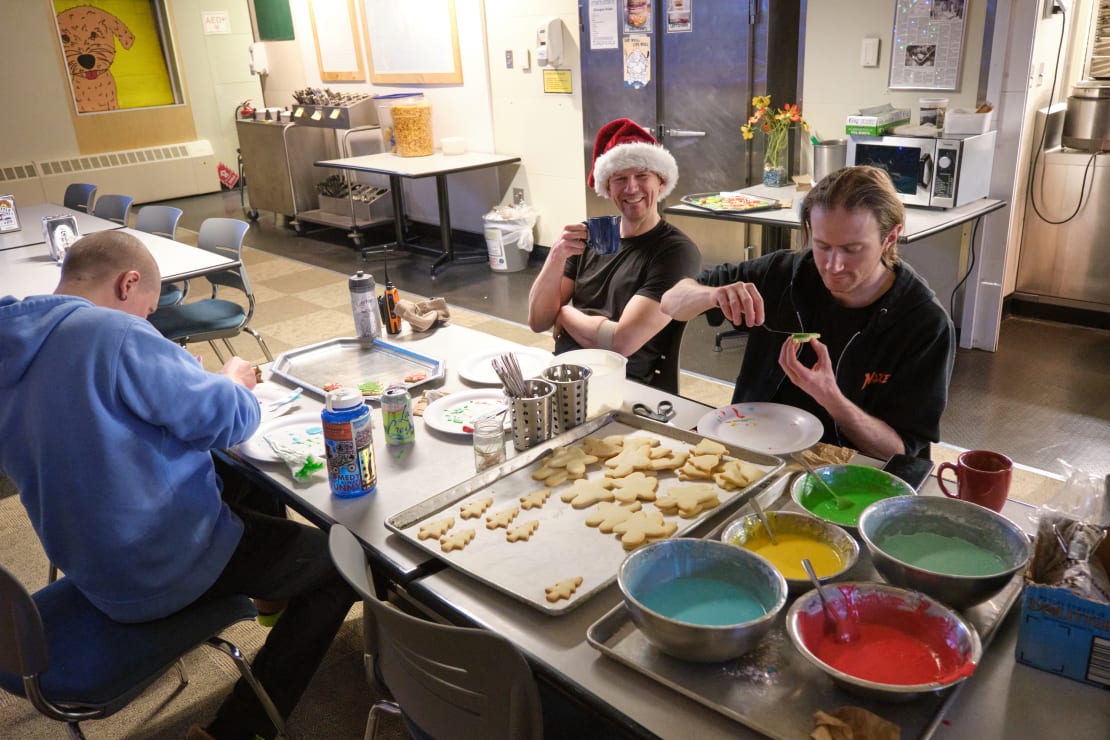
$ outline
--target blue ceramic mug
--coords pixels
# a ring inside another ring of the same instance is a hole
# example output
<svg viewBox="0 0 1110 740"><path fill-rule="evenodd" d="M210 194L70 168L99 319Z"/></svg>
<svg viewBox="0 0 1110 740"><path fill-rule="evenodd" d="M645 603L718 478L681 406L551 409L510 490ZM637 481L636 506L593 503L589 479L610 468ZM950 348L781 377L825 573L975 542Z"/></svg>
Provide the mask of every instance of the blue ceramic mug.
<svg viewBox="0 0 1110 740"><path fill-rule="evenodd" d="M599 254L612 254L618 251L620 244L620 216L602 216L589 218L587 222L588 230L588 238L587 245Z"/></svg>

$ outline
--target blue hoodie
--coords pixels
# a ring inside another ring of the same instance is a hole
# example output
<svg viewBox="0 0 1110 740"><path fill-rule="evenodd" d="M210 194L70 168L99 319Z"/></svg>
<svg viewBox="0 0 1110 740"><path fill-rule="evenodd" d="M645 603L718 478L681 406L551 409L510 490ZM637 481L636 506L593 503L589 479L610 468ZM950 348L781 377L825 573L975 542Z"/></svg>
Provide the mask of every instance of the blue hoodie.
<svg viewBox="0 0 1110 740"><path fill-rule="evenodd" d="M260 408L252 392L221 375L206 372L184 349L162 337L147 321L67 295L40 295L21 300L0 297L0 468L19 486L22 502L49 558L98 608L117 621L136 622L161 618L193 602L215 582L236 549L244 527L222 501L209 450L232 446L250 437L259 424Z"/></svg>

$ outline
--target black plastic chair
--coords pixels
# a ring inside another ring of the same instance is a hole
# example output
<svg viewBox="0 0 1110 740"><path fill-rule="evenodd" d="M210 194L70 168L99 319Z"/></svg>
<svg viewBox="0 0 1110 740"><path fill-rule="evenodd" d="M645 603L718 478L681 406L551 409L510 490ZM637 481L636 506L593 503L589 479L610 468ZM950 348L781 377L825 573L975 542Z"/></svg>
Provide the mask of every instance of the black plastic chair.
<svg viewBox="0 0 1110 740"><path fill-rule="evenodd" d="M85 213L91 213L95 196L97 189L96 185L84 183L74 183L67 186L63 199L63 204L65 207L81 211Z"/></svg>
<svg viewBox="0 0 1110 740"><path fill-rule="evenodd" d="M83 596L68 578L62 578L31 595L8 570L0 567L0 688L28 699L39 712L52 719L67 723L69 737L84 738L79 722L111 716L141 694L143 690L177 663L181 679L179 692L188 682L179 658L204 643L229 655L252 688L281 736L284 732L284 722L263 687L258 683L240 649L217 634L237 622L254 619L257 613L249 597L234 595L200 601L168 617L150 622L128 624L112 621Z"/></svg>
<svg viewBox="0 0 1110 740"><path fill-rule="evenodd" d="M207 341L221 361L227 361L214 340L220 339L231 354L236 354L229 340L243 331L253 336L269 362L273 358L264 340L248 323L253 316L255 301L245 269L240 263L239 267L219 271L205 276L212 285L212 297L189 303L159 307L150 317L150 321L165 337L183 345L194 342ZM240 261L242 240L250 225L237 219L221 218L208 218L202 223L198 236L198 247ZM244 294L248 304L246 308L235 302L217 298L217 291L220 286L236 289Z"/></svg>
<svg viewBox="0 0 1110 740"><path fill-rule="evenodd" d="M133 199L131 196L116 194L101 195L96 201L92 211L93 216L111 221L126 227Z"/></svg>
<svg viewBox="0 0 1110 740"><path fill-rule="evenodd" d="M147 205L140 209L136 217L135 226L137 230L171 239L175 239L177 224L183 213L181 209L175 207L162 205ZM181 303L187 295L189 287L189 282L184 280L182 284L166 284L162 286L158 307Z"/></svg>
<svg viewBox="0 0 1110 740"><path fill-rule="evenodd" d="M374 738L380 713L400 714L416 728L409 728L417 736L429 736L442 740L457 738L512 739L543 738L543 720L540 698L534 676L522 654L504 637L485 630L444 625L413 617L378 599L368 577L366 556L359 541L341 524L332 525L328 539L332 558L339 572L363 599L369 681L375 685L378 673L395 702L380 699L370 710L365 738Z"/></svg>

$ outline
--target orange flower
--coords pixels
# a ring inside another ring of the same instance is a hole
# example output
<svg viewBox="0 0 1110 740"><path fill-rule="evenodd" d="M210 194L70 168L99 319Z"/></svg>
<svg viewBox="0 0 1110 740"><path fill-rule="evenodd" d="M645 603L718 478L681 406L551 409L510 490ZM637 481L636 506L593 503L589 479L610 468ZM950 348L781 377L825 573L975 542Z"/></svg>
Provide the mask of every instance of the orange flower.
<svg viewBox="0 0 1110 740"><path fill-rule="evenodd" d="M808 130L809 126L802 118L800 108L797 104L787 104L777 110L771 109L771 96L756 96L751 100L754 111L745 125L740 128L744 140L752 140L757 127L767 135L767 145L765 153L765 162L770 165L775 163L786 144L790 128L798 125L804 130Z"/></svg>

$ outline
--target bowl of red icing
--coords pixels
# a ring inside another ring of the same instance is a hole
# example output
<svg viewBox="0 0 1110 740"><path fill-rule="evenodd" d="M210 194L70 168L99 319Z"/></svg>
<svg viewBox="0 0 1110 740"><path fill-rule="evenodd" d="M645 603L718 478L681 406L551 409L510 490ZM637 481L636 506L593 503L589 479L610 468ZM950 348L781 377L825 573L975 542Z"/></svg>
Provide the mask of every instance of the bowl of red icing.
<svg viewBox="0 0 1110 740"><path fill-rule="evenodd" d="M925 694L944 690L965 680L972 674L982 655L982 646L976 631L956 612L925 594L880 583L850 582L823 586L823 592L842 625L840 629L824 609L816 589L797 598L786 615L786 629L792 643L805 659L825 673L839 686L855 694L886 701L909 701ZM844 632L851 632L850 639L845 639Z"/></svg>

